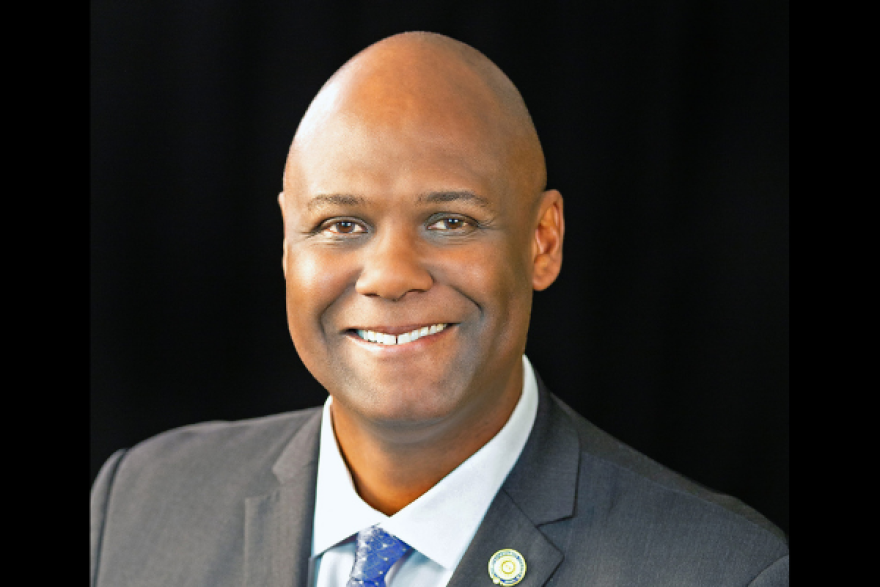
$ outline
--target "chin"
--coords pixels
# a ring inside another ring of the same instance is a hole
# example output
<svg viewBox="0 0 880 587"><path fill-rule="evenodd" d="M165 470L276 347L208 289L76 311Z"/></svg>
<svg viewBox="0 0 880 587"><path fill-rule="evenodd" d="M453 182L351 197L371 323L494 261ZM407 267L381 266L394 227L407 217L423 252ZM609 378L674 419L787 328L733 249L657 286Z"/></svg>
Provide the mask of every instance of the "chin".
<svg viewBox="0 0 880 587"><path fill-rule="evenodd" d="M346 393L334 395L334 399L339 399L348 410L378 424L411 426L421 424L431 424L442 420L454 413L461 403L460 399L463 394L457 394L447 385L438 388L434 386L383 385L371 390L360 388L350 390Z"/></svg>

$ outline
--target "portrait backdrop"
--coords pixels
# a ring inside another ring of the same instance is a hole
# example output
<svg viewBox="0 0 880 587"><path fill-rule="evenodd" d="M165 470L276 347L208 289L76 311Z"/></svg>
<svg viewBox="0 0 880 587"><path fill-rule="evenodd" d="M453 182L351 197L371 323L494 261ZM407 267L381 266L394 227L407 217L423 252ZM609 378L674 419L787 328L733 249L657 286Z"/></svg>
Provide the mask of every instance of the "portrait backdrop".
<svg viewBox="0 0 880 587"><path fill-rule="evenodd" d="M652 458L705 485L741 498L788 532L789 514L789 225L788 2L773 1L610 1L564 2L335 0L241 1L91 1L91 245L91 480L109 454L167 429L201 421L249 418L321 404L327 395L299 361L287 330L282 269L282 221L276 200L290 140L309 103L326 79L357 51L390 34L416 29L443 33L476 47L494 61L518 86L533 117L547 158L548 186L563 193L566 225L563 268L558 282L535 296L527 354L550 389L592 422Z"/></svg>

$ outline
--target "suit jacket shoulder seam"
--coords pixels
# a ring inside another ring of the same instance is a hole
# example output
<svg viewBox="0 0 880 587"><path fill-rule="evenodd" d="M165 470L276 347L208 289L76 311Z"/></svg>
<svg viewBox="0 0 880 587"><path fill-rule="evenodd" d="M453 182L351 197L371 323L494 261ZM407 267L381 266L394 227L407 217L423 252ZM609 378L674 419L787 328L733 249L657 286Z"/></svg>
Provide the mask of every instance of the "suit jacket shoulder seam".
<svg viewBox="0 0 880 587"><path fill-rule="evenodd" d="M101 524L95 547L95 553L93 586L97 586L100 573L101 554L103 549L103 543L108 516L109 504L112 498L116 477L122 462L128 453L128 449L119 449L107 460L111 467L108 471L106 495L104 497L102 505L102 515Z"/></svg>
<svg viewBox="0 0 880 587"><path fill-rule="evenodd" d="M744 514L730 509L697 493L682 489L655 479L635 469L609 457L592 452L585 446L583 438L578 431L578 441L580 445L580 459L587 457L600 461L620 470L626 471L664 490L697 500L702 503L717 510L721 510L739 519L744 520L764 533L769 535L787 549L787 541L783 532L779 529L775 532ZM594 429L626 450L634 452L639 458L646 459L655 466L687 482L702 487L705 491L735 499L735 497L712 490L659 463L587 421ZM584 418L553 395L557 405L570 421L576 430L580 430L569 411L570 410L580 418ZM740 500L737 500L763 519L767 518ZM769 524L776 527L771 521L765 520Z"/></svg>
<svg viewBox="0 0 880 587"><path fill-rule="evenodd" d="M788 553L776 559L764 568L748 583L749 587L755 585L756 581L760 580L767 573L772 569L778 565L783 561L789 559L789 553Z"/></svg>
<svg viewBox="0 0 880 587"><path fill-rule="evenodd" d="M663 483L644 474L632 468L603 456L598 455L582 449L580 453L608 464L618 469L626 471L662 489L687 497L694 499L714 509L723 511L747 522L762 532L771 536L782 545L787 547L787 543L784 537L763 526L742 513L734 511L716 502L694 493ZM691 483L697 483L670 469L666 469L674 474L679 476ZM735 497L706 488L707 491L735 499ZM753 510L757 515L764 516L740 500L739 501L746 507Z"/></svg>

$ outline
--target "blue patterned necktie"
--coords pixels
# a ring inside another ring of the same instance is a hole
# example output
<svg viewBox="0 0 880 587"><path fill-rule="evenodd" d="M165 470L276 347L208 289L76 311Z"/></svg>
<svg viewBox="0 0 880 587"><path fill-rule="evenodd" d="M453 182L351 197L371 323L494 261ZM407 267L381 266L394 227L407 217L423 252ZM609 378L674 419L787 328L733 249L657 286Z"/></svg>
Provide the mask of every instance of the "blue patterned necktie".
<svg viewBox="0 0 880 587"><path fill-rule="evenodd" d="M385 576L394 563L409 550L410 546L376 526L372 526L358 532L355 560L351 574L346 587L386 587Z"/></svg>

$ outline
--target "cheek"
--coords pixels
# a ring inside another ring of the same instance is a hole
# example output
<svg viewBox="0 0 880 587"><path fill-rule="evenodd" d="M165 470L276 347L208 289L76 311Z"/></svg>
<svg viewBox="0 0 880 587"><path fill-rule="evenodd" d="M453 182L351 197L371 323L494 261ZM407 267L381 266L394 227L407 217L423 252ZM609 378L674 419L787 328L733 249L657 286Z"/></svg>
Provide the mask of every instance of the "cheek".
<svg viewBox="0 0 880 587"><path fill-rule="evenodd" d="M524 255L519 247L509 242L500 242L470 250L466 258L459 259L454 268L447 268L447 275L456 274L450 281L457 284L457 288L479 306L487 325L497 330L495 336L510 336L517 339L523 335L527 327L531 301L531 276L526 262L528 255ZM493 345L500 341L495 339Z"/></svg>
<svg viewBox="0 0 880 587"><path fill-rule="evenodd" d="M328 308L343 295L352 282L350 277L354 272L347 267L351 264L344 255L335 255L329 251L292 249L288 254L286 281L288 319L293 339L298 349L302 346L302 342L314 342L315 337L320 335L321 322Z"/></svg>

